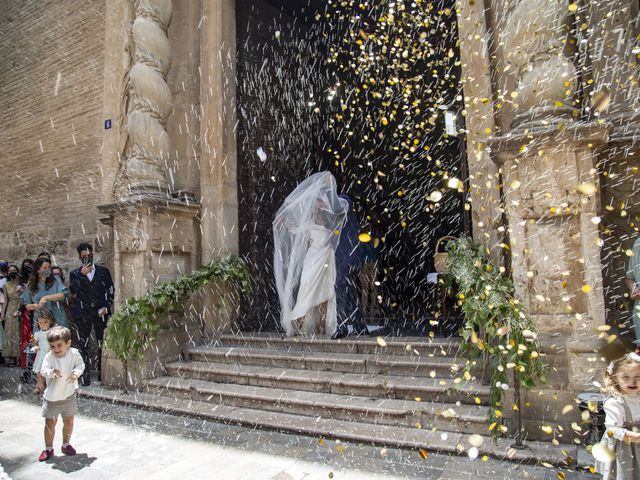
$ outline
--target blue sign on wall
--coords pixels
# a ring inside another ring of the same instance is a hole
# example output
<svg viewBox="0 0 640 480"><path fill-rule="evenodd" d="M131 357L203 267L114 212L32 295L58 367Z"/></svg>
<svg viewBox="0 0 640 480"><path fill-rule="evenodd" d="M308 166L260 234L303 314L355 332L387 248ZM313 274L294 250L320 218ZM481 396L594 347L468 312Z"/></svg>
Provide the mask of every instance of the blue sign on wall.
<svg viewBox="0 0 640 480"><path fill-rule="evenodd" d="M110 119L106 119L104 123L104 128L106 129L110 129L112 126L112 120Z"/></svg>

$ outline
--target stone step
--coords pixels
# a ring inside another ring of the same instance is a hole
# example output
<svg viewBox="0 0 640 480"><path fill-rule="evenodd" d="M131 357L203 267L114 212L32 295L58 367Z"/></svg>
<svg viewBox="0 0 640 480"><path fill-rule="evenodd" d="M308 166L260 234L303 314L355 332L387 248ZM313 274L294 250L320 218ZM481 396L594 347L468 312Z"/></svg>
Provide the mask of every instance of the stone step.
<svg viewBox="0 0 640 480"><path fill-rule="evenodd" d="M123 393L122 391L103 387L87 387L79 390L81 396L163 412L207 419L227 423L247 425L282 431L306 434L322 438L331 438L377 445L429 450L444 453L467 455L471 446L469 434L441 432L423 429L347 421L337 419L314 417L223 405L171 396L135 392ZM498 439L494 441L487 437L482 437L483 441L479 448L479 454L518 462L541 463L552 465L564 465L569 456L573 459L578 458L578 448L574 445L565 445L561 449L548 442L528 441L526 450L511 449L512 439Z"/></svg>
<svg viewBox="0 0 640 480"><path fill-rule="evenodd" d="M350 337L334 340L323 337L286 337L273 334L252 334L222 335L216 345L221 346L274 350L320 352L364 354L415 355L425 356L432 355L444 356L449 355L453 356L459 349L461 342L459 338L435 338L431 339L427 337L389 337L384 339L385 346L380 345L376 337L365 336L361 337Z"/></svg>
<svg viewBox="0 0 640 480"><path fill-rule="evenodd" d="M175 362L165 365L168 375L224 383L229 383L295 390L375 397L374 398L420 399L425 401L450 403L459 401L466 404L475 404L478 397L482 403L488 401L490 388L473 381L467 382L460 379L401 376L362 374L267 367L248 365L199 362Z"/></svg>
<svg viewBox="0 0 640 480"><path fill-rule="evenodd" d="M185 353L191 361L250 365L311 370L317 370L350 373L359 373L426 376L433 375L440 377L448 377L459 372L465 363L452 357L433 356L370 354L357 354L322 352L290 351L233 347L210 347L204 346L185 349Z"/></svg>
<svg viewBox="0 0 640 480"><path fill-rule="evenodd" d="M411 400L384 399L376 398L301 391L293 391L271 388L232 384L224 384L186 378L172 377L161 377L145 382L148 391L169 396L173 394L181 397L233 406L289 413L309 416L378 424L440 430L458 433L486 433L489 408L477 405L458 405L451 403L434 403Z"/></svg>

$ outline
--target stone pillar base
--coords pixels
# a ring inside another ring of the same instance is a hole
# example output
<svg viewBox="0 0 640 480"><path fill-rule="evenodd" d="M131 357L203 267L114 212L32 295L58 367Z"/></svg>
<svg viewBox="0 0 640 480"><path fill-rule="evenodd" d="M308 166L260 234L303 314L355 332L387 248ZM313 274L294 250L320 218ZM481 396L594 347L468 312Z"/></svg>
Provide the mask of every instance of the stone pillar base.
<svg viewBox="0 0 640 480"><path fill-rule="evenodd" d="M127 298L141 296L158 284L173 280L197 267L197 216L201 206L171 198L155 196L136 196L113 204L101 205L99 210L108 216L107 223L113 226L113 276L116 295L116 308ZM129 367L129 375L133 385L139 384L141 380L161 374L164 362L177 360L193 329L181 311L180 315L172 314L162 321L162 329L158 334L154 348L150 349L143 360ZM124 375L121 363L106 348L103 354L103 381L110 385L124 385Z"/></svg>
<svg viewBox="0 0 640 480"><path fill-rule="evenodd" d="M606 343L599 328L605 324L599 237L597 223L600 210L597 195L598 186L596 149L607 140L608 131L595 125L575 124L560 128L557 124L541 128L531 124L527 133L514 132L509 136L491 141L492 149L502 164L505 208L508 221L512 274L517 298L522 301L538 331L543 358L548 364L548 380L546 384L527 392L520 407L528 438L549 440L553 435L561 442L570 442L588 430L588 425L582 423L576 397L581 392L598 390L605 368L600 351ZM546 433L541 426L552 427L552 434ZM590 189L580 188L581 185L593 185Z"/></svg>
<svg viewBox="0 0 640 480"><path fill-rule="evenodd" d="M106 385L123 388L140 388L145 380L165 375L164 366L168 363L180 360L183 355L184 346L188 344L190 325L184 321L184 314L180 313L172 313L160 321L161 329L157 334L153 347L146 352L141 360L129 363L127 373L128 379L125 383L125 372L123 363L110 351L106 349L103 351L102 368L102 382Z"/></svg>

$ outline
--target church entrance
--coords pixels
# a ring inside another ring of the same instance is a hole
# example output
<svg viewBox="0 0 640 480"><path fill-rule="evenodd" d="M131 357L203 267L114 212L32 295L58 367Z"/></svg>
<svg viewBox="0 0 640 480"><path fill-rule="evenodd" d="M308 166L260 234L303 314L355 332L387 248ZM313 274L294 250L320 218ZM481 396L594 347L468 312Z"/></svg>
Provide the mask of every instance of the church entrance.
<svg viewBox="0 0 640 480"><path fill-rule="evenodd" d="M238 191L241 253L249 262L254 290L242 313L241 328L251 331L279 331L279 304L273 278L273 244L271 222L281 203L300 181L316 171L329 170L336 176L339 191L352 197L361 232L361 247L365 262L358 287L366 323L396 334L433 334L447 337L456 333L461 321L454 302L439 282L433 259L439 238L471 234L464 130L463 101L455 7L455 0L436 1L423 5L418 2L381 0L374 2L295 0L237 0Z"/></svg>

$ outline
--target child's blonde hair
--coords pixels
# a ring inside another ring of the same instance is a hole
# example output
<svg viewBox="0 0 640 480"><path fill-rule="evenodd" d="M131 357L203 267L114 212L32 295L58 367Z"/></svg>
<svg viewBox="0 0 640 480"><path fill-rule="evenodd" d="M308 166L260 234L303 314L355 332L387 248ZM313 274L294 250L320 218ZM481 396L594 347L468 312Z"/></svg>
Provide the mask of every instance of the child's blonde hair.
<svg viewBox="0 0 640 480"><path fill-rule="evenodd" d="M622 395L623 393L620 389L616 379L616 374L623 368L631 365L640 366L640 355L634 352L631 352L618 359L611 362L607 368L604 379L604 385L601 392L608 394L616 394Z"/></svg>

